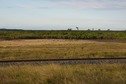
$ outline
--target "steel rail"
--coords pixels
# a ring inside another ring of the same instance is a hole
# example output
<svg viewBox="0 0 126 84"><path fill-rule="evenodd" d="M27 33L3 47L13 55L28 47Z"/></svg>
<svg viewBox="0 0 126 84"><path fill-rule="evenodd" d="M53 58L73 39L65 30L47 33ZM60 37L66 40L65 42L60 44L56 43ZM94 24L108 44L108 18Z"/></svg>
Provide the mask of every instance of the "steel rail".
<svg viewBox="0 0 126 84"><path fill-rule="evenodd" d="M4 65L2 66L7 65L15 65L30 64L52 64L50 63L57 64L92 64L107 63L126 63L126 58L76 58L78 59L75 58L73 59L40 59L26 60L0 60L0 65Z"/></svg>

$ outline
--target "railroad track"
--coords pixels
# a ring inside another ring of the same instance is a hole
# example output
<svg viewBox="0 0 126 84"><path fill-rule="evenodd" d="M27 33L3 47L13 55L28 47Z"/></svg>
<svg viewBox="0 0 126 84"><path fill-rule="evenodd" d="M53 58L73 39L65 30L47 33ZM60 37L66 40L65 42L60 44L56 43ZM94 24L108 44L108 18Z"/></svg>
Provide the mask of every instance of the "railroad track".
<svg viewBox="0 0 126 84"><path fill-rule="evenodd" d="M8 60L0 61L0 66L16 65L23 65L30 64L35 65L38 64L36 65L47 64L94 64L107 63L111 63L109 64L114 63L126 63L126 58L80 58L76 59L45 59L31 60Z"/></svg>

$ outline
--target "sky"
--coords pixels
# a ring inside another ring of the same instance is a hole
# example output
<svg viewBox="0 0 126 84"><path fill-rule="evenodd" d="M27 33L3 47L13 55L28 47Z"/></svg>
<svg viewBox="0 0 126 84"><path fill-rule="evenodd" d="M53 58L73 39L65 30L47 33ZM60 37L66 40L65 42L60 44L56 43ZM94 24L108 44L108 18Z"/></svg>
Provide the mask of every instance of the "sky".
<svg viewBox="0 0 126 84"><path fill-rule="evenodd" d="M0 0L0 28L17 29L21 29L44 30L66 30L69 28L76 29L76 27L79 27L80 30L95 29L108 30L106 29L117 30L126 30L126 0Z"/></svg>

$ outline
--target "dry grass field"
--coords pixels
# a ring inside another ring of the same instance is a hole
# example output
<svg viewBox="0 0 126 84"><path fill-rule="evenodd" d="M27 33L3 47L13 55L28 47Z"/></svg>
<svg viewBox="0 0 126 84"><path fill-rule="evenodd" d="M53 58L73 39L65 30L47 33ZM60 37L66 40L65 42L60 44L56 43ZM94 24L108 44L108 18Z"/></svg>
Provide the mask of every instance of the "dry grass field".
<svg viewBox="0 0 126 84"><path fill-rule="evenodd" d="M99 65L91 64L73 65L57 65L51 64L49 65L36 66L30 65L18 66L0 67L0 84L126 84L126 64L97 64Z"/></svg>
<svg viewBox="0 0 126 84"><path fill-rule="evenodd" d="M36 40L12 40L8 41L2 40L0 42L0 60L7 60L24 59L38 59L59 58L83 58L100 57L126 57L126 42L113 41L111 40L112 41L89 40L65 40L59 39L61 40L53 39L43 39L39 40L40 39Z"/></svg>
<svg viewBox="0 0 126 84"><path fill-rule="evenodd" d="M0 84L126 84L126 64L97 64L99 65L94 64L90 64L72 65L60 65L51 64L47 65L43 65L39 66L31 65L9 66L1 67L0 65ZM97 40L71 40L53 39L49 40L45 39L40 39L42 40L36 39L38 40L8 40L10 41L5 40L1 40L0 43L0 60L6 60L27 59L37 59L64 58L79 58L104 57L126 57L126 42L122 42L113 40L109 41Z"/></svg>

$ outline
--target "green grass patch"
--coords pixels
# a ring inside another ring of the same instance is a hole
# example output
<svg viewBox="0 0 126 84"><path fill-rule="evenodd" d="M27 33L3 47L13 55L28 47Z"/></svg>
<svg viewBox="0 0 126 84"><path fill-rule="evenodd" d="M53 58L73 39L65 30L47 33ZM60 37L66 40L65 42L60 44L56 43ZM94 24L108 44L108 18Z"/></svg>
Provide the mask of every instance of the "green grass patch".
<svg viewBox="0 0 126 84"><path fill-rule="evenodd" d="M16 31L12 30L6 31L8 30L1 30L0 33L0 39L8 40L19 39L111 39L126 40L126 31L64 31L66 30L58 31L45 31L39 30L40 31L35 30L37 31L33 30L35 31L31 30L18 30Z"/></svg>

